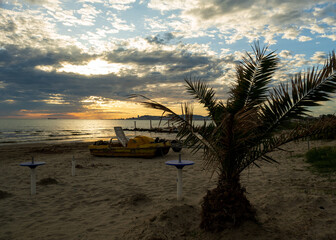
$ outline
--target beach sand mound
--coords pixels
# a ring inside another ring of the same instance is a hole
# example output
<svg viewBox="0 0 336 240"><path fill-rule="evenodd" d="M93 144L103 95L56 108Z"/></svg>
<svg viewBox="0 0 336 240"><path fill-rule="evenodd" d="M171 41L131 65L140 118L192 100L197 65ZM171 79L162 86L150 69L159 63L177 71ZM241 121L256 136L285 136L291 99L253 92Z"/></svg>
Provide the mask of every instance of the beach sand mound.
<svg viewBox="0 0 336 240"><path fill-rule="evenodd" d="M245 223L239 227L234 227L226 229L223 232L217 233L206 232L199 228L200 220L200 207L186 204L178 206L173 206L141 222L139 220L136 225L125 232L122 239L131 239L154 240L173 240L177 239L182 240L206 240L223 239L230 240L253 239L260 239L264 240L268 239L272 239L273 234L267 234L267 232L262 225L251 221Z"/></svg>
<svg viewBox="0 0 336 240"><path fill-rule="evenodd" d="M59 183L56 179L48 177L49 178L44 178L40 180L37 184L42 185L46 185L57 184Z"/></svg>
<svg viewBox="0 0 336 240"><path fill-rule="evenodd" d="M13 195L5 191L0 190L0 199L3 199L11 196Z"/></svg>
<svg viewBox="0 0 336 240"><path fill-rule="evenodd" d="M126 231L122 239L132 239L155 240L182 239L189 239L196 234L198 230L199 218L199 209L191 205L183 204L185 205L171 207L147 219L141 223Z"/></svg>

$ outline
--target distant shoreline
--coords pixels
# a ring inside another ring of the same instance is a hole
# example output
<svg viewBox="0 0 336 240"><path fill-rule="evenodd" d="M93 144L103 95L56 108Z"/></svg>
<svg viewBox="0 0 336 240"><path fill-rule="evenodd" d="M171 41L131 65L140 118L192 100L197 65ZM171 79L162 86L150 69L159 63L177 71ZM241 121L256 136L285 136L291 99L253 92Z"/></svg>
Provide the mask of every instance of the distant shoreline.
<svg viewBox="0 0 336 240"><path fill-rule="evenodd" d="M143 116L134 117L130 118L118 119L113 119L116 120L170 120L170 118L168 117L155 116L149 115L145 115ZM205 116L199 115L194 115L193 118L193 120L211 120L210 118Z"/></svg>

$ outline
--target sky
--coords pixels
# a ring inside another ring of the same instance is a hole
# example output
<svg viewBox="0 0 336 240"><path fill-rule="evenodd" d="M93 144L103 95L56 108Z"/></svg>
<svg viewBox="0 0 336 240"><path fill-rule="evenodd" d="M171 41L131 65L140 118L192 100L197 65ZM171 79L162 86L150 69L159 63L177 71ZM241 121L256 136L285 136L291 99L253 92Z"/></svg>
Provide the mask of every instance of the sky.
<svg viewBox="0 0 336 240"><path fill-rule="evenodd" d="M111 119L134 117L141 115L160 115L161 112L145 108L128 96L132 94L141 94L166 105L179 113L181 103L194 101L186 92L184 78L199 78L215 89L218 99L226 100L230 86L234 83L236 65L245 51L251 51L251 45L256 41L277 53L281 61L272 83L288 82L294 73L306 71L310 67L323 63L330 52L336 48L336 1L304 0L120 0L16 0L8 1L0 0L0 118L52 118ZM336 99L312 110L312 115L336 113ZM195 114L206 115L206 111L195 103L194 110Z"/></svg>

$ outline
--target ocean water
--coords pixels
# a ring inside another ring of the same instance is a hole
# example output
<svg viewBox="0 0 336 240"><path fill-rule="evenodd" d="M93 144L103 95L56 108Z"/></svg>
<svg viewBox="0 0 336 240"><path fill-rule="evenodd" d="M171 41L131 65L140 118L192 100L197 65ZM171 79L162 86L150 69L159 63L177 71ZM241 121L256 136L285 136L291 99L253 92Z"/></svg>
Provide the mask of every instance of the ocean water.
<svg viewBox="0 0 336 240"><path fill-rule="evenodd" d="M103 140L109 140L110 138L115 136L114 129L115 126L120 126L124 128L133 129L135 128L135 123L137 128L150 128L150 120L87 120L79 119L0 119L0 145L29 143L50 142L75 142ZM128 137L132 137L136 135L143 135L153 137L157 137L169 139L174 139L174 134L164 134L149 132L126 131L125 133ZM158 127L160 122L160 127L167 127L167 121L152 120L152 127ZM199 121L200 125L204 121Z"/></svg>

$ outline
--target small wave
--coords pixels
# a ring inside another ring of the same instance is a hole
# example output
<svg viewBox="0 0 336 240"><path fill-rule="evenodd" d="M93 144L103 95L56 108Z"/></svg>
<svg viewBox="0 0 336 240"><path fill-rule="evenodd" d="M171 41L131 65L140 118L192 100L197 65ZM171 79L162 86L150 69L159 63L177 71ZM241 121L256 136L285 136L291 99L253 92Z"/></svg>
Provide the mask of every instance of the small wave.
<svg viewBox="0 0 336 240"><path fill-rule="evenodd" d="M79 136L92 135L92 133L72 133L71 135L75 136Z"/></svg>
<svg viewBox="0 0 336 240"><path fill-rule="evenodd" d="M55 141L66 140L70 138L54 138L52 139L46 139L43 141Z"/></svg>
<svg viewBox="0 0 336 240"><path fill-rule="evenodd" d="M66 134L49 134L48 137L65 137L70 136L68 134L64 135Z"/></svg>
<svg viewBox="0 0 336 240"><path fill-rule="evenodd" d="M15 130L14 133L26 133L30 131L19 130Z"/></svg>
<svg viewBox="0 0 336 240"><path fill-rule="evenodd" d="M20 141L16 141L12 140L13 141L0 141L0 144L7 144L12 143L10 144L14 143L18 143Z"/></svg>
<svg viewBox="0 0 336 240"><path fill-rule="evenodd" d="M81 134L83 132L77 131L71 131L72 135L75 134Z"/></svg>
<svg viewBox="0 0 336 240"><path fill-rule="evenodd" d="M31 134L32 136L36 136L41 135L41 132L32 132Z"/></svg>

